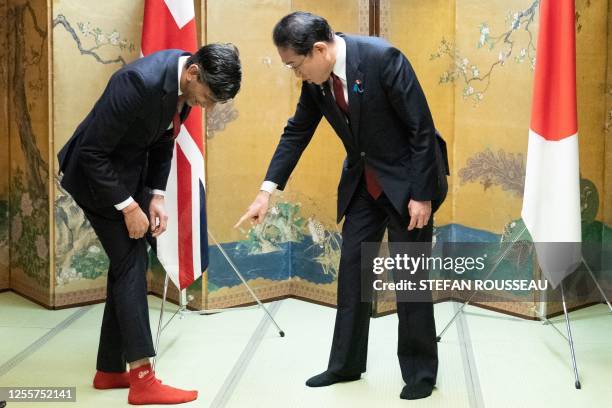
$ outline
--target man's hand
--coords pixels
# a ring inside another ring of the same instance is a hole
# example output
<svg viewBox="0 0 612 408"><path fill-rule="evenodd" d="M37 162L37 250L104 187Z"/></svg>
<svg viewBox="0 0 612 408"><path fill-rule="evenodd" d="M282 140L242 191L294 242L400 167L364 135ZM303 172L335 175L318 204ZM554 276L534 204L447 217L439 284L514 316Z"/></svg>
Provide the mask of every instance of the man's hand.
<svg viewBox="0 0 612 408"><path fill-rule="evenodd" d="M145 214L140 207L137 202L132 202L129 206L123 209L124 219L130 238L134 239L138 239L143 237L147 230L149 226L149 222Z"/></svg>
<svg viewBox="0 0 612 408"><path fill-rule="evenodd" d="M270 193L264 191L260 191L253 202L248 208L246 212L235 225L234 228L236 228L246 220L249 219L253 223L258 224L262 222L265 217L268 210L269 205Z"/></svg>
<svg viewBox="0 0 612 408"><path fill-rule="evenodd" d="M152 234L152 237L156 238L164 232L166 231L168 217L165 209L165 205L164 196L160 195L154 195L150 203L149 208L149 220L150 230Z"/></svg>
<svg viewBox="0 0 612 408"><path fill-rule="evenodd" d="M420 201L410 200L408 206L408 210L410 217L410 223L407 229L412 231L415 227L418 228L422 228L428 224L431 213L431 201Z"/></svg>

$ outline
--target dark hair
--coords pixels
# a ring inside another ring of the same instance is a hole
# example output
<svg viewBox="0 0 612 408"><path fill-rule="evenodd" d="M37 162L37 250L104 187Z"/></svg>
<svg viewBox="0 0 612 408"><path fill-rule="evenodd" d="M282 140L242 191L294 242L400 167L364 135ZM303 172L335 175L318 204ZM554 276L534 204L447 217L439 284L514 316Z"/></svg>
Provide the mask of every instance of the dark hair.
<svg viewBox="0 0 612 408"><path fill-rule="evenodd" d="M321 41L329 42L333 42L334 37L334 33L326 20L322 17L306 12L294 12L282 18L275 26L273 32L273 41L276 46L282 48L289 48L299 55L308 55L312 50L314 43Z"/></svg>
<svg viewBox="0 0 612 408"><path fill-rule="evenodd" d="M187 60L186 65L187 67L193 64L198 65L200 73L199 81L207 85L214 95L215 99L221 102L231 99L239 92L242 75L238 49L232 43L214 43L203 46Z"/></svg>

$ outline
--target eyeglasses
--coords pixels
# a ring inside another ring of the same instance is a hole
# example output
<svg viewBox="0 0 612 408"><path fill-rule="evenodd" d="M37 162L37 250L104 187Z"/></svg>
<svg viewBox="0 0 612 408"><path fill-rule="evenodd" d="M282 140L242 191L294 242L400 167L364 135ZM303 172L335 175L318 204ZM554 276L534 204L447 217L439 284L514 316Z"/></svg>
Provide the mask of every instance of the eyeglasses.
<svg viewBox="0 0 612 408"><path fill-rule="evenodd" d="M299 70L300 68L304 63L307 58L307 56L304 56L304 57L299 64L295 65L287 64L285 64L285 67L292 70L296 72L300 72Z"/></svg>

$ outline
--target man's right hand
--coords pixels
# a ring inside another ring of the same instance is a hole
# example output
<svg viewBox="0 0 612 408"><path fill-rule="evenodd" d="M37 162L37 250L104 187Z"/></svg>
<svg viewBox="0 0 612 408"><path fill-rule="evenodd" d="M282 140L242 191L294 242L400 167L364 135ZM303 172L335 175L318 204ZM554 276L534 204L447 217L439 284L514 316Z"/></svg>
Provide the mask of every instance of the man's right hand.
<svg viewBox="0 0 612 408"><path fill-rule="evenodd" d="M147 231L149 227L149 222L148 218L145 214L140 207L137 202L134 201L127 207L122 210L124 216L124 220L129 233L129 237L132 239L138 239L143 237Z"/></svg>
<svg viewBox="0 0 612 408"><path fill-rule="evenodd" d="M234 228L236 228L246 220L249 219L252 223L257 224L262 223L267 213L269 206L270 193L264 191L260 191L253 202L248 208L246 212L235 225Z"/></svg>

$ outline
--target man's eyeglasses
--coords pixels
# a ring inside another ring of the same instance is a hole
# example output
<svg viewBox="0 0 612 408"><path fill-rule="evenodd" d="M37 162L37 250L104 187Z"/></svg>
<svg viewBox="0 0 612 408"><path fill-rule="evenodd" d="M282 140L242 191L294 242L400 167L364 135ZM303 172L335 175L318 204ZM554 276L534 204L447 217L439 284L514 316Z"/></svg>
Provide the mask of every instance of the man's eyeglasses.
<svg viewBox="0 0 612 408"><path fill-rule="evenodd" d="M300 63L296 65L289 64L285 64L285 67L292 70L296 72L299 72L300 67L302 66L307 58L307 56L304 56Z"/></svg>

